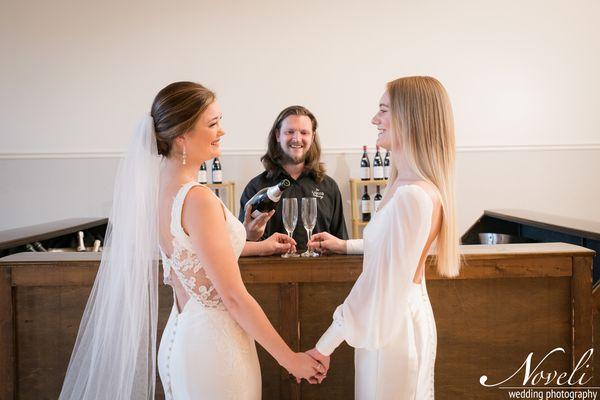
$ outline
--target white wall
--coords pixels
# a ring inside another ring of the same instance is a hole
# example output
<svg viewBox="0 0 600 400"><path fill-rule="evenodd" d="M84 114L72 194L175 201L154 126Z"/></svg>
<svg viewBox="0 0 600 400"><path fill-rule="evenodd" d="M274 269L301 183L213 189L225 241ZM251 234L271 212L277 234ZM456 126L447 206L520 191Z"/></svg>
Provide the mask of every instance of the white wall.
<svg viewBox="0 0 600 400"><path fill-rule="evenodd" d="M202 82L217 92L225 116L224 164L230 179L237 180L238 194L248 178L261 171L258 156L264 149L266 133L278 111L289 104L303 104L315 112L321 125L320 133L330 171L345 192L348 175L356 176L357 148L374 142L376 131L368 124L386 81L403 75L426 74L436 76L445 84L453 103L457 130L459 213L464 228L485 208L520 207L600 221L598 173L600 169L600 77L600 2L596 1L407 1L304 1L206 2L187 0L172 4L142 1L85 3L61 0L53 2L13 2L0 5L0 116L3 124L0 130L0 229L74 216L106 215L116 161L140 115L147 111L156 92L168 82L187 79Z"/></svg>

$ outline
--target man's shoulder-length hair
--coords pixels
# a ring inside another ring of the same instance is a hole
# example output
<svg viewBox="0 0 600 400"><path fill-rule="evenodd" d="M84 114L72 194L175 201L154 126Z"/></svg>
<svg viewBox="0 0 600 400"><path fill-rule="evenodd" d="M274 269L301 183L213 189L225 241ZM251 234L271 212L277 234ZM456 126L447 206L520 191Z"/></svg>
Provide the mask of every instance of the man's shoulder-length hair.
<svg viewBox="0 0 600 400"><path fill-rule="evenodd" d="M289 116L306 116L310 119L314 136L312 144L306 155L305 162L305 171L313 175L317 182L321 182L325 175L325 169L324 164L320 162L321 152L321 148L317 131L318 124L316 118L306 107L295 105L286 108L280 112L273 124L268 136L268 145L267 152L261 157L261 161L266 171L268 177L272 177L282 170L282 164L283 154L280 146L277 140L277 133L280 131L282 122Z"/></svg>

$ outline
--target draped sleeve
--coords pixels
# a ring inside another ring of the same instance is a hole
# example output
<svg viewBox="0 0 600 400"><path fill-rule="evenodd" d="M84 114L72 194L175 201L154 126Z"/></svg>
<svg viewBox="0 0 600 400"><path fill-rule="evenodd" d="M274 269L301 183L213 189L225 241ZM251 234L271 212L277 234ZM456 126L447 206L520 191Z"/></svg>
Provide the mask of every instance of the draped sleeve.
<svg viewBox="0 0 600 400"><path fill-rule="evenodd" d="M364 250L363 249L363 240L361 239L350 239L346 241L346 254L363 254Z"/></svg>
<svg viewBox="0 0 600 400"><path fill-rule="evenodd" d="M352 347L374 350L385 346L400 330L410 312L408 307L408 296L414 285L413 279L429 235L433 208L432 200L422 188L416 185L406 185L398 188L391 199L378 213L365 229L364 236L364 247L363 270L345 301L334 311L333 322L317 343L316 348L321 354L330 355L344 340Z"/></svg>

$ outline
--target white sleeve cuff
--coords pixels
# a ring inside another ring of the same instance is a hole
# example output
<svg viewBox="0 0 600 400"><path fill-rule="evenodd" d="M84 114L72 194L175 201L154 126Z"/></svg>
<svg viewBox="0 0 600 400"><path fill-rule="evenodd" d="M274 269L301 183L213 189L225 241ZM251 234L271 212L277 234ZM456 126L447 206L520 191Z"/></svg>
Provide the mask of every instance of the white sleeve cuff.
<svg viewBox="0 0 600 400"><path fill-rule="evenodd" d="M324 334L320 338L315 347L320 353L326 356L331 355L334 351L344 340L342 333L342 328L334 321Z"/></svg>
<svg viewBox="0 0 600 400"><path fill-rule="evenodd" d="M346 253L349 254L363 254L363 240L361 239L351 239L346 241Z"/></svg>

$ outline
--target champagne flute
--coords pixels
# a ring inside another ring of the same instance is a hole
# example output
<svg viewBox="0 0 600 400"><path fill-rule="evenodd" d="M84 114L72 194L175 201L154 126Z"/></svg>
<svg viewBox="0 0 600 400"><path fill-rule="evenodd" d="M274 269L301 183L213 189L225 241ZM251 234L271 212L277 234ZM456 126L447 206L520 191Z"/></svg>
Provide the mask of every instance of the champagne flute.
<svg viewBox="0 0 600 400"><path fill-rule="evenodd" d="M282 213L283 221L285 229L290 237L291 239L293 236L293 232L296 226L298 217L298 203L297 198L284 198L282 201ZM298 254L294 253L291 250L281 255L282 258L298 257Z"/></svg>
<svg viewBox="0 0 600 400"><path fill-rule="evenodd" d="M306 197L302 199L301 206L302 216L302 220L304 227L307 232L307 244L312 235L312 232L316 223L317 211L317 199L313 197ZM300 255L303 257L316 257L320 254L310 249L309 249L307 245L307 250Z"/></svg>

